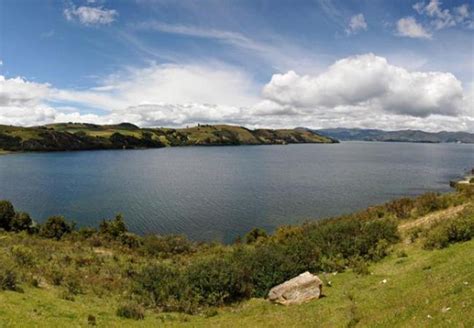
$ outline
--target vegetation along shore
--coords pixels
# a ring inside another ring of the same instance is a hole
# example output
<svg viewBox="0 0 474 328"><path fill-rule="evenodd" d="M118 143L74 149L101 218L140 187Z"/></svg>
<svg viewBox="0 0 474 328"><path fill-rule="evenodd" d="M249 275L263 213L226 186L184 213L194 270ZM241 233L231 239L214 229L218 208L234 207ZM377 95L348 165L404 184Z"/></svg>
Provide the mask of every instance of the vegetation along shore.
<svg viewBox="0 0 474 328"><path fill-rule="evenodd" d="M128 231L124 219L120 216L101 222L98 228L78 228L63 217L53 216L41 224L35 224L28 214L17 211L9 201L0 201L0 323L12 328L39 324L50 327L72 324L107 326L154 326L158 325L200 327L337 326L396 326L459 325L469 327L474 324L474 273L472 269L474 240L474 183L456 184L456 191L444 194L428 193L415 198L402 198L349 215L306 223L302 225L281 227L271 234L257 228L230 244L192 242L183 236L138 236ZM324 283L323 298L304 304L285 307L275 305L266 300L269 289L306 271L318 274Z"/></svg>
<svg viewBox="0 0 474 328"><path fill-rule="evenodd" d="M171 146L212 145L257 145L303 143L338 143L335 139L322 136L314 132L303 129L257 129L253 130L238 126L224 125L200 125L192 127L175 129L171 128L141 128L128 122L115 125L100 125L80 123L64 123L33 127L21 127L0 125L0 151L58 151L112 149L157 148Z"/></svg>

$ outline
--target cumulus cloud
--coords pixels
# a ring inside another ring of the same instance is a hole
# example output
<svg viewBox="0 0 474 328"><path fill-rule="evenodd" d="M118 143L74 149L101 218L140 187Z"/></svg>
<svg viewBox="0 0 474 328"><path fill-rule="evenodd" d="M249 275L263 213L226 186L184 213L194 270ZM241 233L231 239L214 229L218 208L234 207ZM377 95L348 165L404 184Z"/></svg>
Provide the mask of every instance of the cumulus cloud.
<svg viewBox="0 0 474 328"><path fill-rule="evenodd" d="M22 78L6 78L0 75L0 124L19 124L23 125L42 124L50 122L76 121L102 123L114 123L129 121L145 126L179 125L203 122L232 122L237 123L241 121L243 107L248 107L257 102L258 88L248 76L233 68L221 66L207 67L196 65L153 65L143 69L133 69L107 78L101 86L87 90L57 89L48 84L29 82ZM84 116L78 108L94 111L107 111L104 115L89 114ZM68 104L70 108L64 110L55 104Z"/></svg>
<svg viewBox="0 0 474 328"><path fill-rule="evenodd" d="M21 78L6 78L0 75L0 124L35 125L56 122L83 122L109 124L127 121L143 126L182 126L200 123L222 123L237 124L252 127L285 127L306 126L315 128L340 126L390 129L459 130L474 131L474 88L472 84L463 91L460 81L450 73L409 71L403 68L389 64L386 59L371 54L342 58L318 75L300 75L293 71L282 74L275 74L263 88L253 82L251 77L232 67L216 65L211 66L193 65L152 65L146 68L129 70L109 77L98 86L87 90L58 89L48 84L31 82Z"/></svg>
<svg viewBox="0 0 474 328"><path fill-rule="evenodd" d="M282 74L275 74L263 90L263 97L280 105L324 111L341 106L360 106L390 113L401 114L419 117L426 117L432 114L437 114L454 116L460 113L463 101L463 90L460 81L453 75L449 73L433 72L410 72L403 68L390 65L385 58L376 56L372 54L367 54L343 59L330 66L326 72L315 76L301 76L292 71Z"/></svg>
<svg viewBox="0 0 474 328"><path fill-rule="evenodd" d="M405 17L397 20L397 32L399 36L414 38L418 38L431 39L432 35L419 23L417 22L415 18L411 17Z"/></svg>
<svg viewBox="0 0 474 328"><path fill-rule="evenodd" d="M359 31L363 31L367 30L368 27L363 14L361 13L351 17L348 28L347 27L346 32L349 36L349 34L355 34L359 32Z"/></svg>
<svg viewBox="0 0 474 328"><path fill-rule="evenodd" d="M110 24L115 21L118 16L118 11L111 9L106 9L102 7L98 7L82 6L76 8L75 6L71 6L71 7L64 9L64 15L68 21L77 21L84 25L88 26L95 25L105 25Z"/></svg>

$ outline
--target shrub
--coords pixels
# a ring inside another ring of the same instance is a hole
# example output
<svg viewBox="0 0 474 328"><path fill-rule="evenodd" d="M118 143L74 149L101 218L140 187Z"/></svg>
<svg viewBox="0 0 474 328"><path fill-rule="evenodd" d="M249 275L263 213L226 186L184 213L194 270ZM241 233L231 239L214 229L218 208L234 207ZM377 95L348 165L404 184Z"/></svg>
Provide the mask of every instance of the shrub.
<svg viewBox="0 0 474 328"><path fill-rule="evenodd" d="M136 320L143 320L145 316L145 312L143 307L140 305L133 303L128 303L120 305L116 312L117 316Z"/></svg>
<svg viewBox="0 0 474 328"><path fill-rule="evenodd" d="M0 228L5 229L3 230L9 231L11 228L11 222L15 216L15 211L13 206L10 201L2 200L0 202Z"/></svg>
<svg viewBox="0 0 474 328"><path fill-rule="evenodd" d="M367 262L362 258L360 257L356 257L350 260L350 265L353 269L353 272L359 275L367 275L370 273L369 271Z"/></svg>
<svg viewBox="0 0 474 328"><path fill-rule="evenodd" d="M252 271L242 268L242 262L238 260L236 256L230 255L225 256L215 256L197 261L189 266L185 272L184 278L190 289L191 299L196 299L199 305L208 306L217 306L226 304L250 297L253 289L250 280Z"/></svg>
<svg viewBox="0 0 474 328"><path fill-rule="evenodd" d="M116 239L121 235L127 232L128 232L128 230L125 224L123 217L119 213L114 219L110 220L103 220L101 223L99 227L99 231L100 233L108 236L113 239Z"/></svg>
<svg viewBox="0 0 474 328"><path fill-rule="evenodd" d="M97 321L95 316L90 314L89 314L87 318L88 325L95 326L97 325Z"/></svg>
<svg viewBox="0 0 474 328"><path fill-rule="evenodd" d="M260 228L255 228L253 229L245 235L244 239L247 244L251 244L256 242L260 239L264 239L267 238L267 234L266 231Z"/></svg>
<svg viewBox="0 0 474 328"><path fill-rule="evenodd" d="M72 295L77 295L82 293L82 288L80 280L77 277L73 276L68 276L64 281L62 285L66 288L67 292Z"/></svg>
<svg viewBox="0 0 474 328"><path fill-rule="evenodd" d="M435 193L427 193L417 197L415 203L416 211L418 216L422 216L431 212L443 209L449 205L446 198L439 195Z"/></svg>
<svg viewBox="0 0 474 328"><path fill-rule="evenodd" d="M19 291L17 274L16 273L12 268L6 268L0 268L0 290L2 290Z"/></svg>
<svg viewBox="0 0 474 328"><path fill-rule="evenodd" d="M467 241L474 237L474 208L469 208L465 210L457 217L440 222L431 229L432 230L427 231L425 241L424 239L423 247L427 249L444 248L448 246L449 244L458 242Z"/></svg>
<svg viewBox="0 0 474 328"><path fill-rule="evenodd" d="M188 254L194 252L195 248L193 243L186 237L182 235L176 235L162 236L150 235L143 238L143 249L146 254L154 256L158 256L159 255L165 257L172 255L183 254Z"/></svg>
<svg viewBox="0 0 474 328"><path fill-rule="evenodd" d="M29 231L33 224L33 221L28 213L22 212L18 213L17 213L11 221L11 230L16 232L23 231Z"/></svg>
<svg viewBox="0 0 474 328"><path fill-rule="evenodd" d="M140 237L135 234L126 232L121 235L120 234L119 240L121 244L128 247L129 248L138 248L141 246L142 242Z"/></svg>
<svg viewBox="0 0 474 328"><path fill-rule="evenodd" d="M53 285L57 286L61 285L64 279L64 273L58 270L53 270L50 274L50 278Z"/></svg>
<svg viewBox="0 0 474 328"><path fill-rule="evenodd" d="M168 310L173 310L177 309L176 304L171 304L184 296L183 293L183 288L185 285L183 281L181 272L174 266L169 264L160 263L146 266L137 275L135 279L134 293L140 296L142 300L145 304L152 305Z"/></svg>
<svg viewBox="0 0 474 328"><path fill-rule="evenodd" d="M420 227L415 227L411 229L410 229L408 233L409 235L410 242L415 242L420 236L423 231L424 230Z"/></svg>
<svg viewBox="0 0 474 328"><path fill-rule="evenodd" d="M61 216L53 216L48 218L46 222L41 226L40 231L41 236L48 238L59 240L66 234L71 233L74 229L74 224L67 222L65 218Z"/></svg>
<svg viewBox="0 0 474 328"><path fill-rule="evenodd" d="M394 214L396 218L402 219L406 219L410 217L411 213L412 209L413 211L415 201L413 199L409 198L402 198L393 201L386 204L386 207L389 212Z"/></svg>
<svg viewBox="0 0 474 328"><path fill-rule="evenodd" d="M95 228L83 227L80 230L79 228L78 235L83 239L88 239L96 235L97 231Z"/></svg>
<svg viewBox="0 0 474 328"><path fill-rule="evenodd" d="M34 265L35 261L35 257L31 249L21 245L14 245L11 250L12 256L15 262L19 265L25 267L30 267Z"/></svg>

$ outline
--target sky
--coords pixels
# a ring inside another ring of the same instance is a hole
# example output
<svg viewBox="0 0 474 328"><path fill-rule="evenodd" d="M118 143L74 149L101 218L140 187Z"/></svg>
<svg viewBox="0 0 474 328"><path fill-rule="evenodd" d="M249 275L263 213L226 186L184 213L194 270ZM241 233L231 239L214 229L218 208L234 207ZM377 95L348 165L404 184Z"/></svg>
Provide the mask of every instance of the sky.
<svg viewBox="0 0 474 328"><path fill-rule="evenodd" d="M57 122L85 122L103 124L131 122L143 127L184 126L200 123L221 123L243 125L249 127L289 128L302 126L312 128L354 127L358 128L441 130L474 132L474 4L468 0L443 1L325 0L113 0L0 0L0 124L31 126Z"/></svg>

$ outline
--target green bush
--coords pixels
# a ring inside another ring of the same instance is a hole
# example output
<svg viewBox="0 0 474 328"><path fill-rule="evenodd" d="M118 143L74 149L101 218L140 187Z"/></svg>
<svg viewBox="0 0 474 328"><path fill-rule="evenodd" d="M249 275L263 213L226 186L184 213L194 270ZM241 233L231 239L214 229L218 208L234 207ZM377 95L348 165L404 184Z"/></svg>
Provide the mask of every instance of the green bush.
<svg viewBox="0 0 474 328"><path fill-rule="evenodd" d="M128 232L125 222L122 216L123 215L118 214L114 219L110 220L104 220L100 223L99 228L99 232L113 239L116 239L123 234L127 232Z"/></svg>
<svg viewBox="0 0 474 328"><path fill-rule="evenodd" d="M33 221L28 213L22 212L18 213L17 213L11 221L11 230L16 232L25 231L30 231L33 224Z"/></svg>
<svg viewBox="0 0 474 328"><path fill-rule="evenodd" d="M10 201L2 200L0 202L0 229L5 229L3 230L10 231L11 229L11 222L14 218L15 216L15 211L13 206Z"/></svg>
<svg viewBox="0 0 474 328"><path fill-rule="evenodd" d="M120 305L116 312L117 316L136 320L143 320L145 316L145 312L143 307L140 305L133 303L128 303Z"/></svg>
<svg viewBox="0 0 474 328"><path fill-rule="evenodd" d="M142 241L140 237L135 234L127 232L120 235L119 240L121 244L129 248L135 249L140 247L142 245Z"/></svg>
<svg viewBox="0 0 474 328"><path fill-rule="evenodd" d="M82 293L83 291L80 279L79 278L75 276L70 275L65 278L63 283L62 284L71 295L77 295Z"/></svg>
<svg viewBox="0 0 474 328"><path fill-rule="evenodd" d="M425 239L422 246L427 249L444 248L448 246L452 243L467 241L474 237L474 209L468 209L455 218L440 222L435 226L431 230L427 231Z"/></svg>
<svg viewBox="0 0 474 328"><path fill-rule="evenodd" d="M268 237L266 231L260 228L255 228L253 229L245 235L244 239L247 244L251 244L256 242L261 239L264 239Z"/></svg>
<svg viewBox="0 0 474 328"><path fill-rule="evenodd" d="M30 267L34 265L35 263L35 257L31 249L21 245L16 245L11 248L11 253L14 261L19 265L23 267Z"/></svg>
<svg viewBox="0 0 474 328"><path fill-rule="evenodd" d="M386 204L386 209L387 207L388 212L394 214L396 218L401 219L406 219L410 217L415 204L415 202L413 199L404 197L406 198L401 198L390 202Z"/></svg>
<svg viewBox="0 0 474 328"><path fill-rule="evenodd" d="M422 216L427 214L431 212L447 208L449 204L446 198L439 195L435 193L426 193L416 198L415 202L416 212L417 216Z"/></svg>
<svg viewBox="0 0 474 328"><path fill-rule="evenodd" d="M162 263L145 266L135 277L135 285L132 292L139 297L144 304L154 306L166 311L176 311L193 312L196 306L196 302L190 298L189 290L184 278L184 274L176 265Z"/></svg>
<svg viewBox="0 0 474 328"><path fill-rule="evenodd" d="M242 263L238 261L236 256L229 255L223 256L215 256L198 260L190 265L185 272L184 279L189 287L189 293L192 299L196 300L201 306L217 306L227 304L250 297L253 290L250 280L251 276L250 272L240 267Z"/></svg>
<svg viewBox="0 0 474 328"><path fill-rule="evenodd" d="M0 290L2 290L19 291L18 282L18 278L17 273L13 269L8 267L3 267L5 268L0 268Z"/></svg>
<svg viewBox="0 0 474 328"><path fill-rule="evenodd" d="M350 260L350 265L352 268L354 273L358 274L359 275L368 275L370 272L368 268L368 264L367 263L363 258L359 257L356 257Z"/></svg>
<svg viewBox="0 0 474 328"><path fill-rule="evenodd" d="M195 251L195 245L186 237L182 235L173 235L163 236L149 235L143 238L143 244L142 248L145 254L153 256L157 256L168 257L172 255L185 254L191 253Z"/></svg>
<svg viewBox="0 0 474 328"><path fill-rule="evenodd" d="M74 229L74 224L67 222L63 216L53 216L48 218L46 222L41 226L40 231L40 235L46 238L54 239L59 240L65 235L71 233Z"/></svg>

